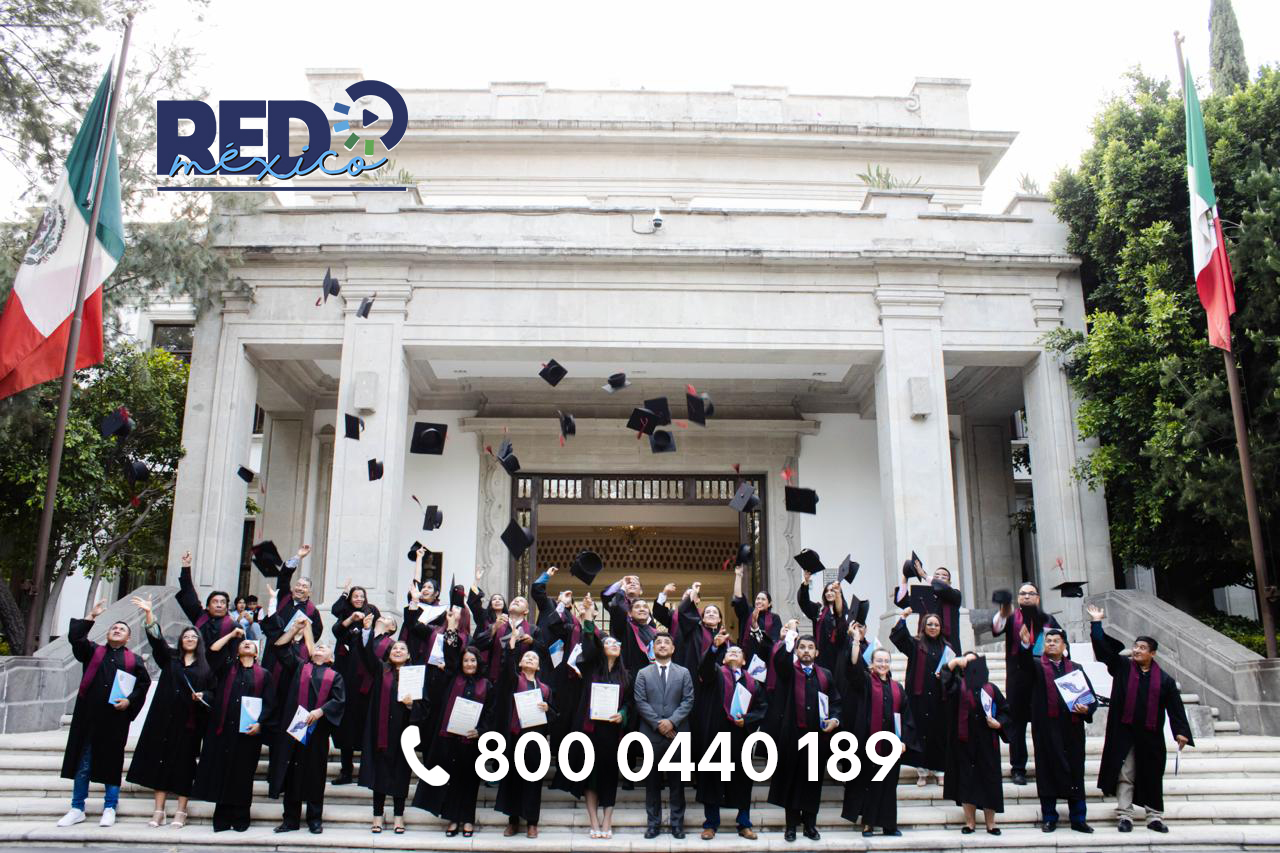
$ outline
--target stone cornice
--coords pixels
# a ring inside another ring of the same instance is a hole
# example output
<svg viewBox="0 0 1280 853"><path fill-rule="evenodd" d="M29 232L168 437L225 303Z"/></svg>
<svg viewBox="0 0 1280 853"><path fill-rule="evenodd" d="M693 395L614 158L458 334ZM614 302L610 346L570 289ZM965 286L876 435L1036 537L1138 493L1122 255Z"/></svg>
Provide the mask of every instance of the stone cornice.
<svg viewBox="0 0 1280 853"><path fill-rule="evenodd" d="M716 434L723 436L749 436L812 435L817 434L820 428L820 421L799 419L793 420L772 419L764 420L747 420L715 419L713 428ZM509 418L467 417L459 420L459 427L463 432L490 433L502 433L555 436L559 434L558 420L551 418ZM576 420L576 430L578 434L635 434L618 419L581 418Z"/></svg>

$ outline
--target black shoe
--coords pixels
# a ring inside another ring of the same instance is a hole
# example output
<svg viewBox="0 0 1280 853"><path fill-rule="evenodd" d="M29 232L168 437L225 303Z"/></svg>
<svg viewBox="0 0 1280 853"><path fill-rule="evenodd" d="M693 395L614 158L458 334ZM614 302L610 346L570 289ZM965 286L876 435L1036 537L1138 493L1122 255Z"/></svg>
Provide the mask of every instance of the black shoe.
<svg viewBox="0 0 1280 853"><path fill-rule="evenodd" d="M683 839L685 836L685 832L683 827L674 827L669 831L674 839L679 840Z"/></svg>
<svg viewBox="0 0 1280 853"><path fill-rule="evenodd" d="M987 834L995 836L1001 835L1001 828L996 827L986 830Z"/></svg>
<svg viewBox="0 0 1280 853"><path fill-rule="evenodd" d="M1094 832L1093 828L1084 821L1076 822L1072 821L1070 825L1071 830L1084 833L1092 833Z"/></svg>
<svg viewBox="0 0 1280 853"><path fill-rule="evenodd" d="M1132 832L1133 828L1133 822L1125 817L1119 820L1117 828L1119 832L1124 833Z"/></svg>
<svg viewBox="0 0 1280 853"><path fill-rule="evenodd" d="M644 834L644 839L652 839L658 837L659 833L659 829L656 827L648 827Z"/></svg>
<svg viewBox="0 0 1280 853"><path fill-rule="evenodd" d="M282 833L291 831L295 831L299 829L299 825L291 823L287 821L283 821L273 829L273 833Z"/></svg>
<svg viewBox="0 0 1280 853"><path fill-rule="evenodd" d="M803 827L803 834L807 839L816 841L820 839L821 836L815 825L807 825Z"/></svg>
<svg viewBox="0 0 1280 853"><path fill-rule="evenodd" d="M237 825L232 827L233 831L238 832L243 832L248 831L249 827L248 823L243 825Z"/></svg>
<svg viewBox="0 0 1280 853"><path fill-rule="evenodd" d="M900 829L887 830L887 829L883 831L883 835L887 836L898 837L902 837L902 833Z"/></svg>
<svg viewBox="0 0 1280 853"><path fill-rule="evenodd" d="M1047 821L1042 823L1042 832L1047 833L1051 833L1055 831L1056 827L1056 822L1049 822Z"/></svg>
<svg viewBox="0 0 1280 853"><path fill-rule="evenodd" d="M870 829L866 829L861 832L863 837L872 837L874 834L874 830Z"/></svg>
<svg viewBox="0 0 1280 853"><path fill-rule="evenodd" d="M353 784L354 781L352 769L346 768L341 770L339 775L332 784L336 786L347 785Z"/></svg>
<svg viewBox="0 0 1280 853"><path fill-rule="evenodd" d="M323 824L321 820L316 820L312 821L308 821L309 832L313 834L321 834L323 831Z"/></svg>
<svg viewBox="0 0 1280 853"><path fill-rule="evenodd" d="M1165 833L1169 832L1168 827L1159 819L1151 820L1147 825L1148 829L1156 832Z"/></svg>
<svg viewBox="0 0 1280 853"><path fill-rule="evenodd" d="M965 826L961 828L962 834L972 834L976 831L974 827Z"/></svg>
<svg viewBox="0 0 1280 853"><path fill-rule="evenodd" d="M786 826L783 837L785 842L794 842L796 839L796 832L794 826Z"/></svg>
<svg viewBox="0 0 1280 853"><path fill-rule="evenodd" d="M1027 778L1024 770L1014 770L1011 774L1011 780L1014 785L1027 785Z"/></svg>

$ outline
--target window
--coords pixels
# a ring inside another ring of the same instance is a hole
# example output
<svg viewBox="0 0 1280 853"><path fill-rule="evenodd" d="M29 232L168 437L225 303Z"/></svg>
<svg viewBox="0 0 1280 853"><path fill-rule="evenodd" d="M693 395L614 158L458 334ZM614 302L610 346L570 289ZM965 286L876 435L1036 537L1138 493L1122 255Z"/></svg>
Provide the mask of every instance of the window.
<svg viewBox="0 0 1280 853"><path fill-rule="evenodd" d="M167 323L163 324L154 324L152 332L152 347L162 349L190 364L193 346L193 336L194 326L188 323Z"/></svg>
<svg viewBox="0 0 1280 853"><path fill-rule="evenodd" d="M266 414L264 409L255 404L252 429L252 435L262 435L264 432Z"/></svg>

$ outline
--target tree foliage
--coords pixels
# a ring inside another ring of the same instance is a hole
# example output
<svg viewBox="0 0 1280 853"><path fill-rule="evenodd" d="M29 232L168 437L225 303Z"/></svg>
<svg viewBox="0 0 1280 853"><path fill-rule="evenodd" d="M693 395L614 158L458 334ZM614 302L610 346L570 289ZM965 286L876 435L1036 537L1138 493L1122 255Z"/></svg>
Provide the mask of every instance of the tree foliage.
<svg viewBox="0 0 1280 853"><path fill-rule="evenodd" d="M1051 190L1057 214L1069 226L1068 248L1080 256L1089 314L1087 337L1065 330L1050 335L1050 345L1064 354L1072 384L1081 400L1078 428L1101 445L1080 467L1079 476L1106 487L1114 555L1123 565L1149 565L1162 574L1162 586L1185 606L1202 606L1211 587L1238 582L1252 584L1252 561L1228 394L1221 353L1208 345L1204 312L1196 294L1191 263L1182 101L1169 85L1132 72L1127 93L1106 104L1094 121L1094 141L1076 169L1059 173ZM1280 248L1280 117L1280 71L1264 68L1255 83L1203 102L1211 165L1235 276L1237 313L1233 319L1234 345L1247 403L1249 440L1268 543L1280 540Z"/></svg>
<svg viewBox="0 0 1280 853"><path fill-rule="evenodd" d="M1227 95L1239 88L1248 84L1248 68L1242 39L1232 5L1231 0L1212 0L1210 10L1210 71L1212 88L1215 94Z"/></svg>

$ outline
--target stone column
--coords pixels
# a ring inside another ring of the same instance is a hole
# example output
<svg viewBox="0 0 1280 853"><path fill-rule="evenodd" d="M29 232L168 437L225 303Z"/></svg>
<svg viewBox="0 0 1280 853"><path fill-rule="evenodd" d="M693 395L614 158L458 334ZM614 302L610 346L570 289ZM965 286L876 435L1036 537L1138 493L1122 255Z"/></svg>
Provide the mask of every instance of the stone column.
<svg viewBox="0 0 1280 853"><path fill-rule="evenodd" d="M262 471L260 475L265 489L259 533L261 538L273 540L284 554L293 553L302 542L304 531L304 520L308 497L308 479L311 445L310 435L306 427L311 420L309 415L269 415L263 439Z"/></svg>
<svg viewBox="0 0 1280 853"><path fill-rule="evenodd" d="M958 554L951 445L941 338L941 311L943 296L936 272L880 271L876 294L885 344L874 385L883 514L886 585L891 589L899 582L901 562L915 550L928 568L944 565L956 571ZM881 633L887 636L889 625L885 618Z"/></svg>
<svg viewBox="0 0 1280 853"><path fill-rule="evenodd" d="M409 291L406 268L348 268L348 280L342 283L346 309L339 387L324 573L317 568L308 571L325 576L323 602L333 602L347 577L368 590L371 599L380 606L390 605L400 561L404 560L398 538L403 499L404 466L409 428L409 374L403 343L403 328ZM348 413L364 417L365 427L359 441L344 439L343 415ZM367 320L354 315L362 297L376 293L377 299ZM385 473L381 480L369 481L367 463L372 457L384 463Z"/></svg>

